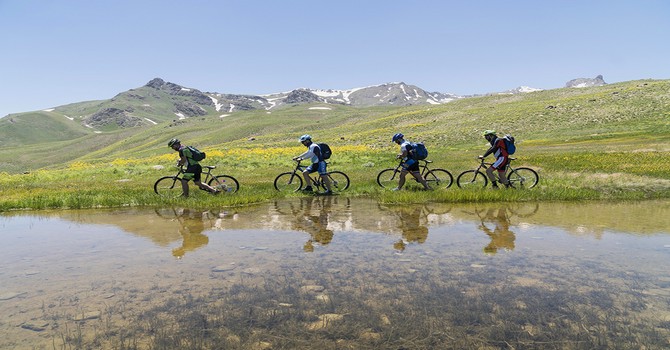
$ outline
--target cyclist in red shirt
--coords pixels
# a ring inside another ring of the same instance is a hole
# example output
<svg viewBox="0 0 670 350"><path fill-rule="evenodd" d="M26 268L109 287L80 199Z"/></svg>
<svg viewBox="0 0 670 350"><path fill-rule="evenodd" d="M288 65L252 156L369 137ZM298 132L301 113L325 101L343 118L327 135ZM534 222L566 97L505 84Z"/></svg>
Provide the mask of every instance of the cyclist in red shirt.
<svg viewBox="0 0 670 350"><path fill-rule="evenodd" d="M485 159L489 154L493 153L496 159L492 166L486 169L487 174L492 183L492 188L498 188L498 181L507 187L510 186L505 174L509 160L509 156L506 147L505 142L503 138L497 138L495 130L486 130L482 134L491 145L491 146L483 155L479 156L479 159ZM494 174L494 170L498 170L498 178Z"/></svg>

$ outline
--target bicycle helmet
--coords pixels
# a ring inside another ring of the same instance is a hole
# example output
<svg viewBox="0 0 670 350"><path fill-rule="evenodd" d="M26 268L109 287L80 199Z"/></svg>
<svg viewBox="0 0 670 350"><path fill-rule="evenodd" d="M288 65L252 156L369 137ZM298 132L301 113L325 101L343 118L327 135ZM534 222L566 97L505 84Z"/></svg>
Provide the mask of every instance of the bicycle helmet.
<svg viewBox="0 0 670 350"><path fill-rule="evenodd" d="M392 142L396 142L397 140L405 138L403 137L405 136L401 133L396 133L392 138Z"/></svg>
<svg viewBox="0 0 670 350"><path fill-rule="evenodd" d="M485 130L482 134L482 136L495 135L496 133L496 131L494 130Z"/></svg>
<svg viewBox="0 0 670 350"><path fill-rule="evenodd" d="M180 140L175 138L171 139L168 143L168 147L173 147L173 145L178 144L180 144Z"/></svg>
<svg viewBox="0 0 670 350"><path fill-rule="evenodd" d="M310 140L311 140L311 136L307 134L303 135L302 135L299 140L300 142L304 142Z"/></svg>

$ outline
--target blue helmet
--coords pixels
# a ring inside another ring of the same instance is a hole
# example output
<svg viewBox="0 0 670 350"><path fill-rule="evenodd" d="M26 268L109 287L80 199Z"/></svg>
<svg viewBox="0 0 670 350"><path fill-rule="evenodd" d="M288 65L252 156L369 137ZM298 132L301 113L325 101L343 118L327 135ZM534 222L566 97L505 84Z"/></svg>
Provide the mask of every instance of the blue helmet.
<svg viewBox="0 0 670 350"><path fill-rule="evenodd" d="M302 135L299 140L301 142L308 141L306 140L311 140L311 136L308 134L304 134L306 135Z"/></svg>
<svg viewBox="0 0 670 350"><path fill-rule="evenodd" d="M392 141L392 142L396 142L397 140L405 138L403 137L405 136L401 133L397 133L393 136Z"/></svg>

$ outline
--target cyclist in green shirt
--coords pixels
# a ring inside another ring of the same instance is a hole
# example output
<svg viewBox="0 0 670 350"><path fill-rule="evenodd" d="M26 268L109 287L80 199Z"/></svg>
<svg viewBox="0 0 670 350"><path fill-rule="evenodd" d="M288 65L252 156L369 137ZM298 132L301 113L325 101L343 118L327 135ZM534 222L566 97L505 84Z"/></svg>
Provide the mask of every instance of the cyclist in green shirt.
<svg viewBox="0 0 670 350"><path fill-rule="evenodd" d="M176 165L180 167L186 165L186 169L183 174L183 178L181 182L183 191L183 197L189 197L189 187L188 183L191 179L200 189L205 190L213 194L217 194L221 192L206 184L201 182L202 167L198 162L192 158L192 154L189 148L182 145L179 139L172 138L168 143L168 146L179 153L180 159Z"/></svg>

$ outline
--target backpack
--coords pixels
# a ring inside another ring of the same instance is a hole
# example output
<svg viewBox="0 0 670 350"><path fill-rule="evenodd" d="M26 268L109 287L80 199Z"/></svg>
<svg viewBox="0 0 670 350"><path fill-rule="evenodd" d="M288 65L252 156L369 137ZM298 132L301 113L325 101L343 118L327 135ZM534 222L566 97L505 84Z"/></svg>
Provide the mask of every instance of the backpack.
<svg viewBox="0 0 670 350"><path fill-rule="evenodd" d="M417 160L423 160L427 158L428 154L428 152L425 146L422 142L418 142L420 143L411 143L412 149L410 153L411 158Z"/></svg>
<svg viewBox="0 0 670 350"><path fill-rule="evenodd" d="M190 157L195 161L200 161L206 158L206 153L204 152L202 152L196 148L192 146L187 146L187 147L190 151L192 156Z"/></svg>
<svg viewBox="0 0 670 350"><path fill-rule="evenodd" d="M515 141L514 137L508 134L503 137L508 155L509 154L510 155L514 154L516 150Z"/></svg>
<svg viewBox="0 0 670 350"><path fill-rule="evenodd" d="M322 159L325 160L330 158L332 154L332 151L330 147L325 143L319 143L318 145L320 149Z"/></svg>

